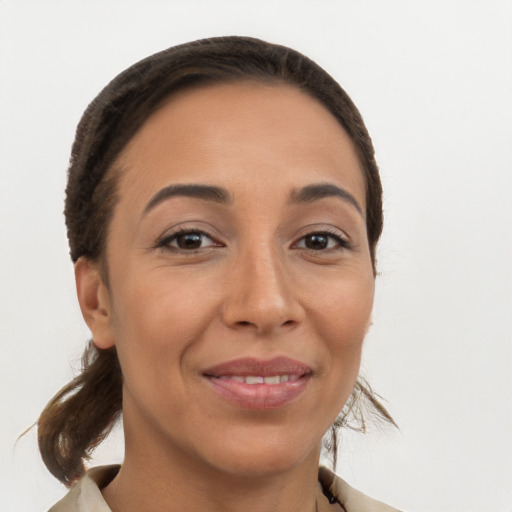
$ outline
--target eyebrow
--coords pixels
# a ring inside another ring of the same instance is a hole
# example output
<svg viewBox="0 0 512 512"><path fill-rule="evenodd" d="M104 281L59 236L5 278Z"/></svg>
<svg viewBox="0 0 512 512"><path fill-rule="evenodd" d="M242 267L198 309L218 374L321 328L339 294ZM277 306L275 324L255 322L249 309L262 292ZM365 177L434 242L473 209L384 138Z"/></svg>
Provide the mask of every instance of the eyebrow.
<svg viewBox="0 0 512 512"><path fill-rule="evenodd" d="M300 189L293 191L290 197L290 202L293 204L301 204L308 203L328 197L337 197L345 201L354 207L362 217L364 215L361 207L353 195L346 190L330 183L320 183L306 186Z"/></svg>
<svg viewBox="0 0 512 512"><path fill-rule="evenodd" d="M231 197L229 193L226 189L216 186L197 184L173 184L162 189L153 196L144 209L143 215L167 199L174 197L191 197L223 204L231 203ZM360 215L363 215L362 209L357 201L351 193L344 189L330 183L320 183L306 186L300 189L292 191L290 195L290 202L293 204L301 204L308 203L328 197L337 197L349 203L357 210Z"/></svg>
<svg viewBox="0 0 512 512"><path fill-rule="evenodd" d="M173 184L162 189L153 196L144 209L143 215L167 199L174 197L191 197L223 204L229 203L231 200L229 192L227 190L220 187L200 184Z"/></svg>

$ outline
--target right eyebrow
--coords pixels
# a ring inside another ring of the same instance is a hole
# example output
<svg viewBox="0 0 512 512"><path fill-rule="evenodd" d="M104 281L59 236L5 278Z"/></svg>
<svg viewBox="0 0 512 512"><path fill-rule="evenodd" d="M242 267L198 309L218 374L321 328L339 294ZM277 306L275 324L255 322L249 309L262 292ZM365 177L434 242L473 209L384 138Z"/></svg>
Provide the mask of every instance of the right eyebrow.
<svg viewBox="0 0 512 512"><path fill-rule="evenodd" d="M231 198L229 192L225 189L215 186L199 184L174 184L166 187L157 192L150 200L145 207L143 211L143 215L147 214L150 210L154 208L159 204L168 199L174 197L190 197L225 204L231 202Z"/></svg>

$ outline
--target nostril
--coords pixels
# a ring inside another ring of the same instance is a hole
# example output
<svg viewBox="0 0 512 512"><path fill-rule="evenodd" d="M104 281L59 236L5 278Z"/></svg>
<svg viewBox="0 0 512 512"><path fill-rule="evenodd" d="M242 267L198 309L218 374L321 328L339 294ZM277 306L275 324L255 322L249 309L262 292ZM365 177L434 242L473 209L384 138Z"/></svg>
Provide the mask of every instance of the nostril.
<svg viewBox="0 0 512 512"><path fill-rule="evenodd" d="M248 321L239 321L235 323L238 324L236 325L243 327L248 326L252 326L257 327L258 324ZM289 326L293 326L295 323L295 321L293 320L287 320L281 324L280 323L281 327Z"/></svg>

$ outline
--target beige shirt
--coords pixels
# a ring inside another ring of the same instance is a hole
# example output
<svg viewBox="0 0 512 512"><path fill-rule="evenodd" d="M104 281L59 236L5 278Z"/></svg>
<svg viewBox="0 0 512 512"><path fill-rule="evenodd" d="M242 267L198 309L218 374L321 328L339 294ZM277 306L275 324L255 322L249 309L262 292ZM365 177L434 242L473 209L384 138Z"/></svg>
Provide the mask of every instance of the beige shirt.
<svg viewBox="0 0 512 512"><path fill-rule="evenodd" d="M120 466L112 465L93 468L71 488L64 498L54 505L48 512L111 512L101 493L101 489L107 485L116 475ZM325 467L321 467L319 471L319 482L323 489L329 491L338 501L342 508L349 512L400 512L396 509L369 497L356 490ZM339 511L339 506L334 509Z"/></svg>

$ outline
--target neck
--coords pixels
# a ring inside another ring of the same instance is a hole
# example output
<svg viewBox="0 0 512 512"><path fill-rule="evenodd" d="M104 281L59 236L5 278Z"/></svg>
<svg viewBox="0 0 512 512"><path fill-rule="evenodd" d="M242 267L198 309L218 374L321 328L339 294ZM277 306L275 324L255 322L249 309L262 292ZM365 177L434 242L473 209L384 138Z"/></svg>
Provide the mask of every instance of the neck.
<svg viewBox="0 0 512 512"><path fill-rule="evenodd" d="M125 460L118 475L103 491L104 498L113 512L133 512L143 510L150 512L165 510L171 512L222 512L316 512L321 493L318 488L318 465L320 448L311 453L297 465L283 470L262 473L248 471L244 473L238 471L231 473L208 465L189 454L182 453L174 447L163 448L162 443L132 443L128 434L126 441L126 451Z"/></svg>

